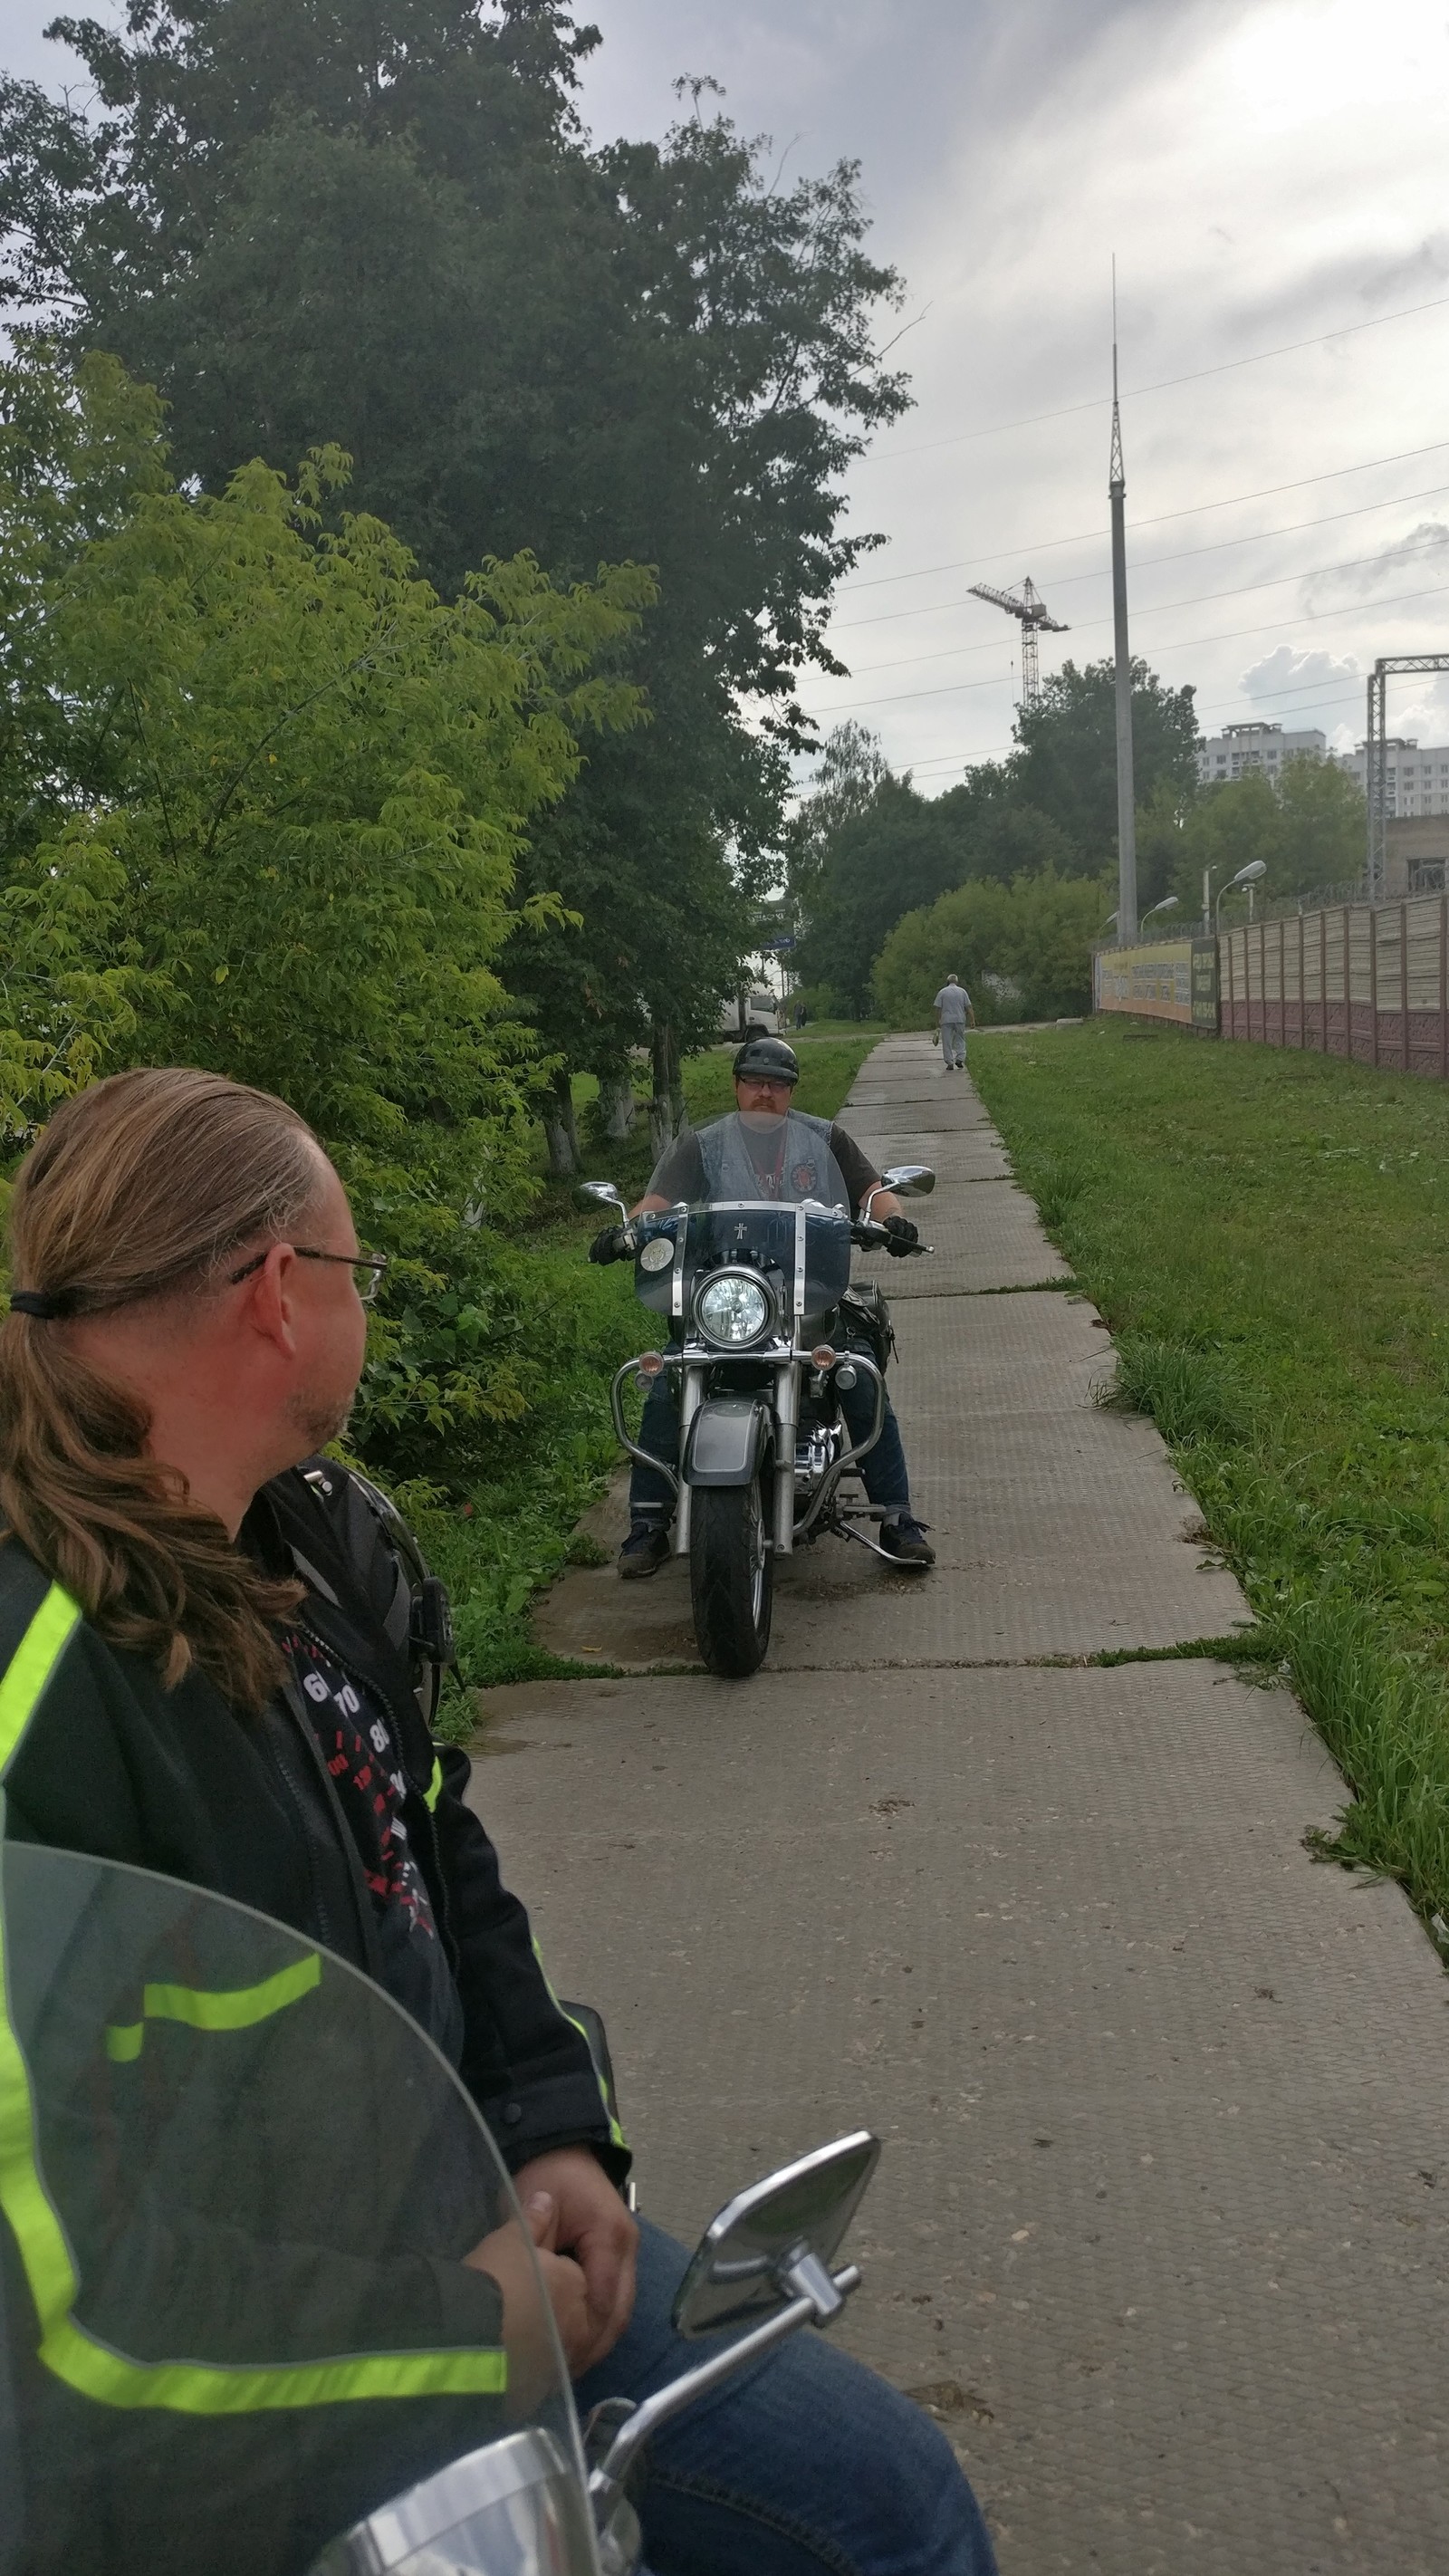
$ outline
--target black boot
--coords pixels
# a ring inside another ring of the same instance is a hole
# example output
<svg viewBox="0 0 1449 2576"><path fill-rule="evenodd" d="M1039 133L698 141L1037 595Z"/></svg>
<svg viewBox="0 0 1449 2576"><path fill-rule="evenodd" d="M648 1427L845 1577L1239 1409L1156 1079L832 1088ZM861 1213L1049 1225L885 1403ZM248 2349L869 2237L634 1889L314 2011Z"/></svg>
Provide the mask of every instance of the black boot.
<svg viewBox="0 0 1449 2576"><path fill-rule="evenodd" d="M671 1549L668 1529L657 1521L635 1518L619 1552L617 1563L621 1578L637 1580L653 1576L668 1559Z"/></svg>
<svg viewBox="0 0 1449 2576"><path fill-rule="evenodd" d="M925 1534L925 1528L907 1510L894 1513L882 1523L880 1530L880 1544L899 1564L922 1570L930 1569L936 1562L935 1553Z"/></svg>

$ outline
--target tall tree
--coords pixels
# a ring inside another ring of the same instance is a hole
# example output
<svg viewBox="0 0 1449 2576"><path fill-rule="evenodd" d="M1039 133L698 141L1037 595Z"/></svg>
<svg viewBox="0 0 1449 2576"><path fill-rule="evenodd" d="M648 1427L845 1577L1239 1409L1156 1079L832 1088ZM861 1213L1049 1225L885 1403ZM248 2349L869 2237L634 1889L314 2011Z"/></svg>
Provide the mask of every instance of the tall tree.
<svg viewBox="0 0 1449 2576"><path fill-rule="evenodd" d="M796 909L808 919L829 866L835 838L845 824L862 813L890 772L876 736L851 719L832 730L823 747L810 792L800 800L789 821L785 837L788 884Z"/></svg>
<svg viewBox="0 0 1449 2576"><path fill-rule="evenodd" d="M0 877L43 830L107 791L114 769L114 743L104 720L85 731L56 681L53 625L57 584L87 546L122 525L142 495L164 490L167 478L159 405L153 393L131 382L113 359L91 356L74 372L42 348L28 364L0 367Z"/></svg>
<svg viewBox="0 0 1449 2576"><path fill-rule="evenodd" d="M808 901L806 929L796 957L805 980L827 987L840 1009L864 1017L871 1007L872 970L887 936L905 913L930 903L965 876L962 847L951 818L942 814L940 802L921 798L909 779L885 772L865 801L845 811L824 842L821 866Z"/></svg>
<svg viewBox="0 0 1449 2576"><path fill-rule="evenodd" d="M1267 873L1258 890L1258 901L1267 902L1341 887L1358 879L1364 862L1365 808L1362 790L1349 772L1330 762L1301 757L1286 762L1278 780L1252 770L1237 779L1209 785L1190 808L1180 835L1175 881L1184 917L1200 912L1204 871L1210 869L1214 894L1248 862L1263 860Z"/></svg>
<svg viewBox="0 0 1449 2576"><path fill-rule="evenodd" d="M13 296L65 316L81 344L115 349L166 393L178 464L215 491L249 454L283 466L321 440L340 440L354 457L353 502L393 523L447 596L483 556L531 548L557 583L591 579L601 556L656 565L660 594L629 665L654 711L651 743L586 775L577 835L603 890L627 871L644 797L664 884L703 935L693 956L666 939L634 989L733 979L757 873L777 834L787 780L783 752L808 737L794 685L807 664L834 669L824 633L833 586L873 540L844 530L841 470L907 397L874 350L873 315L898 294L892 272L868 260L854 164L781 188L765 156L708 107L708 83L666 141L590 151L576 118L577 66L598 39L548 0L131 0L124 30L57 22L92 70L101 106L91 120L21 84L0 92ZM720 940L714 886L722 848L739 855L734 939ZM612 923L599 924L601 958L622 954ZM570 1002L547 1034L559 1043L576 1015Z"/></svg>
<svg viewBox="0 0 1449 2576"><path fill-rule="evenodd" d="M1080 851L1085 871L1094 875L1115 856L1117 800L1114 671L1111 660L1080 667L1069 661L1043 682L1038 706L1019 711L1015 729L1019 748L1009 763L1013 792L1052 820ZM1138 659L1132 665L1132 719L1136 797L1146 804L1165 780L1190 797L1195 786L1198 731L1192 685L1170 690Z"/></svg>
<svg viewBox="0 0 1449 2576"><path fill-rule="evenodd" d="M68 526L34 556L25 604L44 656L43 681L67 728L54 747L50 798L11 851L3 890L5 998L34 1059L49 1053L75 1003L44 970L47 923L117 981L143 1058L210 1064L284 1092L328 1136L362 1153L385 1154L405 1124L436 1133L436 1162L473 1183L483 1163L506 1164L502 1143L526 1098L522 1037L492 965L513 927L514 872L527 818L558 800L578 770L577 732L638 721L638 691L594 666L627 633L652 594L648 576L626 566L566 595L552 588L529 557L479 567L456 602L443 602L386 525L358 513L326 529L320 504L345 489L345 458L319 450L291 486L257 462L241 469L222 496L188 496L166 482L157 444L155 475L117 522L73 546ZM79 481L112 416L93 408L74 437ZM31 373L39 412L57 374L43 365L0 370L0 417L15 373ZM28 945L35 971L18 976L14 959Z"/></svg>
<svg viewBox="0 0 1449 2576"><path fill-rule="evenodd" d="M527 825L561 799L579 768L578 736L599 742L640 717L639 693L610 666L652 593L647 575L627 566L559 592L528 556L482 565L455 601L442 600L383 522L337 512L345 460L324 450L291 483L253 462L219 495L180 492L167 480L154 407L88 361L79 392L39 356L0 372L7 483L24 497L53 457L66 459L65 507L35 512L4 560L30 697L53 710L42 780L13 725L0 750L0 801L12 827L0 883L0 1133L12 1153L58 1096L129 1062L208 1064L286 1095L320 1129L349 1181L363 1233L394 1256L355 1436L398 1471L456 1481L478 1464L489 1423L521 1417L559 1362L556 1323L533 1314L495 1229L534 1195L532 1125L539 1052L497 970L519 924L544 932L560 907L516 885Z"/></svg>

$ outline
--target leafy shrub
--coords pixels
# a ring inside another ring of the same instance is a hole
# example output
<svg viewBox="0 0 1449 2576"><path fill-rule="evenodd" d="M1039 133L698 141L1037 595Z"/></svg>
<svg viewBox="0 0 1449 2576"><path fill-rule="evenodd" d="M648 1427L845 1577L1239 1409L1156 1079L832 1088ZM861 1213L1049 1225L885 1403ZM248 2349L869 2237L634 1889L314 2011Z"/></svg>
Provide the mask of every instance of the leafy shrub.
<svg viewBox="0 0 1449 2576"><path fill-rule="evenodd" d="M875 966L874 987L880 1009L898 1025L929 1023L934 994L953 970L972 992L979 1021L1019 1016L1047 1019L1084 1013L1091 1005L1091 947L1108 901L1096 880L1059 878L1048 868L1039 874L1018 876L1010 886L987 880L973 881L941 897L929 907L905 915L887 939Z"/></svg>

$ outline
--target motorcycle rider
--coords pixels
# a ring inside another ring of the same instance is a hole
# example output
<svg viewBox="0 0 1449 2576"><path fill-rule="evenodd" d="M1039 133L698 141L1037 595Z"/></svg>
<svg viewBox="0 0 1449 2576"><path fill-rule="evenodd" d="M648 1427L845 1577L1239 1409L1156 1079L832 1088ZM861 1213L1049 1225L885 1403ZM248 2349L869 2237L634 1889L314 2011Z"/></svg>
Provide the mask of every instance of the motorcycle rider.
<svg viewBox="0 0 1449 2576"><path fill-rule="evenodd" d="M806 1156L819 1150L821 1170L833 1157L858 1214L873 1190L871 1215L887 1227L891 1255L905 1258L919 1237L894 1194L879 1189L880 1175L841 1124L810 1118L791 1107L800 1067L793 1048L776 1036L750 1039L737 1051L732 1068L738 1114L678 1137L664 1155L631 1217L718 1197L807 1195L813 1166L785 1173L787 1139L793 1130ZM923 1525L911 1514L908 1472L897 1419L887 1395L880 1439L859 1464L868 1500L884 1509L879 1538L884 1549L903 1566L928 1570L936 1559ZM630 1529L618 1556L619 1573L627 1579L648 1578L669 1558L673 1494L666 1478L634 1461L630 1484ZM670 1371L663 1371L648 1391L641 1424L639 1444L657 1458L673 1460L678 1448L678 1410ZM841 1391L842 1409L853 1440L867 1438L874 1419L874 1387L860 1380L853 1389ZM603 1228L590 1246L590 1260L604 1264L625 1256L627 1247L620 1227ZM738 1138L746 1158L734 1174L725 1159Z"/></svg>
<svg viewBox="0 0 1449 2576"><path fill-rule="evenodd" d="M587 2042L558 2006L488 1838L466 1802L467 1756L430 1741L396 1631L394 1592L365 1490L318 1451L343 1431L365 1355L365 1309L386 1261L360 1249L343 1184L308 1127L279 1101L212 1075L176 1069L116 1075L61 1105L20 1169L9 1210L15 1290L0 1335L0 1776L4 1836L132 1864L235 1898L347 1958L416 2020L457 2069L515 2177L581 2405L650 2393L689 2358L668 2317L685 2256L658 2228L636 2226L619 2194L629 2150L602 2097ZM872 2576L989 2576L991 2545L947 2443L913 2405L823 2341L801 2339L688 2414L658 2440L643 2520L655 2576L694 2567L787 2576L824 2564ZM207 2455L243 2422L389 2457L389 2409L417 2409L416 2389L373 2384L325 2421L325 2399L228 2398L237 2319L196 2260L175 2275L171 2347L127 2354L127 2308L91 2317L87 2266L56 2269L57 2221L19 2096L0 2102L0 2319L25 2347L9 2376L84 2412L100 2497L105 2461L133 2457L150 2415ZM434 2282L431 2330L453 2361L508 2340L509 2259L491 2236ZM104 2535L82 2505L77 2533L41 2533L28 2568L107 2566ZM431 2466L464 2448L454 2396L441 2406ZM24 2080L0 1989L0 2096ZM393 2325L380 2272L377 2329L385 2363ZM198 2365L209 2370L204 2411L185 2393Z"/></svg>

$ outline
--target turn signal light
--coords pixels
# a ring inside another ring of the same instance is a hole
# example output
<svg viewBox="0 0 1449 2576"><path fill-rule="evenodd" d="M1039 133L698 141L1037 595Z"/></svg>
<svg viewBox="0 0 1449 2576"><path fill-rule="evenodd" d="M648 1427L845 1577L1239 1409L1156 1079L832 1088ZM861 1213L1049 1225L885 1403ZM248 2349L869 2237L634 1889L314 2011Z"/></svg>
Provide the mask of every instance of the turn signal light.
<svg viewBox="0 0 1449 2576"><path fill-rule="evenodd" d="M813 1348L810 1355L812 1366L824 1372L833 1366L836 1356L833 1346L828 1344L820 1344Z"/></svg>
<svg viewBox="0 0 1449 2576"><path fill-rule="evenodd" d="M637 1363L638 1371L641 1377L653 1381L662 1371L665 1364L663 1355L655 1350L642 1354Z"/></svg>

